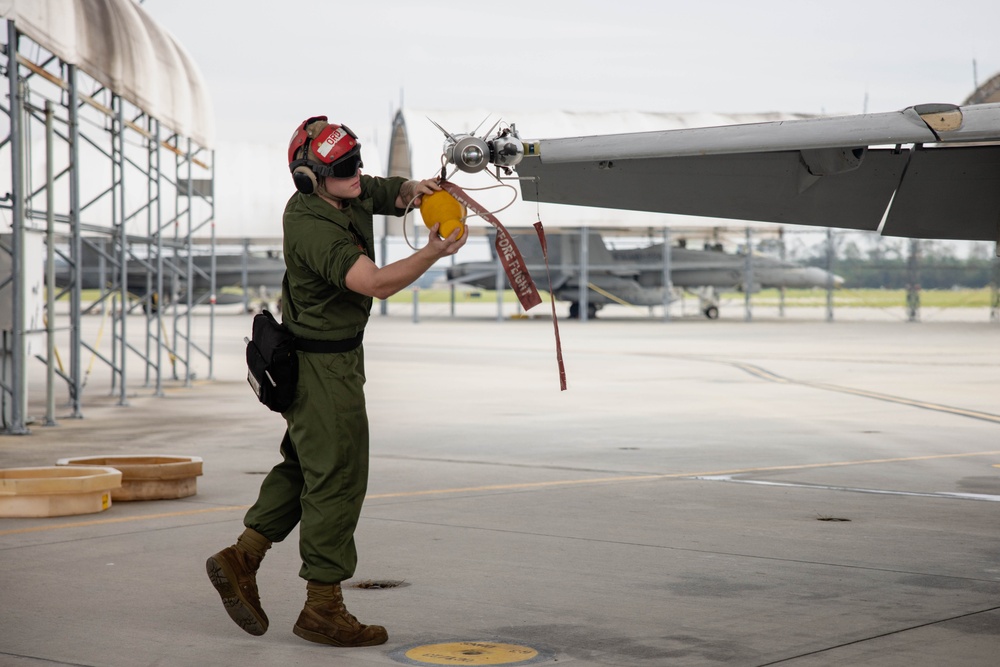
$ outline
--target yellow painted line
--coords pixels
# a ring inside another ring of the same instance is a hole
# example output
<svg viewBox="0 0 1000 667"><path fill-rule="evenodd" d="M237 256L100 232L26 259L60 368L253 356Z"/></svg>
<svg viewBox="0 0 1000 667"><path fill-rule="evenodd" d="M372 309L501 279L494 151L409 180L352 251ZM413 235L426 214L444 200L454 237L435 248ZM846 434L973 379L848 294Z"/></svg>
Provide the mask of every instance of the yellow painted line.
<svg viewBox="0 0 1000 667"><path fill-rule="evenodd" d="M641 475L594 478L527 483L518 483L444 489L431 489L427 490L377 494L368 495L365 499L384 499L389 498L412 497L472 492L522 490L536 488L548 488L562 486L583 485L629 481L644 481L667 478L691 476L687 473L679 473L675 474L663 474Z"/></svg>
<svg viewBox="0 0 1000 667"><path fill-rule="evenodd" d="M753 365L737 362L730 362L732 366L736 367L750 374L765 380L777 383L795 384L828 391L832 391L885 401L913 407L935 411L997 423L1000 423L1000 415L939 404L842 386L789 379Z"/></svg>
<svg viewBox="0 0 1000 667"><path fill-rule="evenodd" d="M178 517L225 511L246 510L250 506L226 506L219 507L135 516L97 519L79 522L36 526L27 528L0 531L0 536L71 528L86 527L100 525L130 522L142 520Z"/></svg>
<svg viewBox="0 0 1000 667"><path fill-rule="evenodd" d="M631 475L524 483L517 483L373 494L366 496L368 500L386 499L483 492L524 490L573 486L689 478L707 476L745 474L749 473L816 469L874 464L897 463L1000 455L1000 449L991 451L860 460L756 467L711 471L666 473L643 475ZM189 516L207 513L248 510L250 505L216 507L146 515L100 519L71 523L49 524L25 528L0 531L0 536L155 519Z"/></svg>
<svg viewBox="0 0 1000 667"><path fill-rule="evenodd" d="M981 452L863 460L746 468L725 471L664 473L647 475L636 475L527 483L516 483L500 485L493 485L378 494L368 495L367 499L378 499L435 495L470 492L499 491L579 485L671 479L717 475L733 475L760 472L813 469L818 468L931 460L949 458L957 458L1000 455L1000 450Z"/></svg>

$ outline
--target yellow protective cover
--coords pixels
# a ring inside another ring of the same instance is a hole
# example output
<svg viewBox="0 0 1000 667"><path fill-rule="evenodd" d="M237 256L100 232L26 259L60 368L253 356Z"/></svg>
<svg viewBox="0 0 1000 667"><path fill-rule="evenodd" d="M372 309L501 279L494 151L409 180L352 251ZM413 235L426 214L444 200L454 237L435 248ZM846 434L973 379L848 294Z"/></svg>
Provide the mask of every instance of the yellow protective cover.
<svg viewBox="0 0 1000 667"><path fill-rule="evenodd" d="M466 208L449 193L441 189L421 198L420 212L425 225L430 229L436 224L440 223L438 234L446 239L455 229L459 229L458 239L464 234L463 221L466 215Z"/></svg>

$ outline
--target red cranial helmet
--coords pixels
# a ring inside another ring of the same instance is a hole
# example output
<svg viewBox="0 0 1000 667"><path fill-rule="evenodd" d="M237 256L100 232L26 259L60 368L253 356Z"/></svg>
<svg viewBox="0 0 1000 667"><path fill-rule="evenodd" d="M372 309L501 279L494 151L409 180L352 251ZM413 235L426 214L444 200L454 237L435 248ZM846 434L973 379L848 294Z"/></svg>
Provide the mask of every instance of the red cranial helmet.
<svg viewBox="0 0 1000 667"><path fill-rule="evenodd" d="M363 165L360 154L360 144L356 136L347 126L328 123L326 115L308 118L296 129L289 144L288 157L290 170L297 189L305 194L312 194L318 188L318 177L348 178L354 176Z"/></svg>

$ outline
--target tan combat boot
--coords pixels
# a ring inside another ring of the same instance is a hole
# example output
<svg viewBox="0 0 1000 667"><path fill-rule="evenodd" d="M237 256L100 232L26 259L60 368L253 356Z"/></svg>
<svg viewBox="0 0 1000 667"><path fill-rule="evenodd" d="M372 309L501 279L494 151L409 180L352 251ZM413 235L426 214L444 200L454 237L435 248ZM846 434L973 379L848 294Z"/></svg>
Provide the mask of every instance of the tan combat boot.
<svg viewBox="0 0 1000 667"><path fill-rule="evenodd" d="M220 595L227 612L234 622L247 633L257 636L265 634L269 621L261 606L256 580L256 574L265 553L272 543L265 537L248 528L240 537L235 545L227 548L208 558L206 567L209 579Z"/></svg>
<svg viewBox="0 0 1000 667"><path fill-rule="evenodd" d="M345 607L340 584L327 584L310 581L307 584L307 601L293 629L294 634L309 641L341 647L358 647L379 645L387 642L387 632L383 626L361 624Z"/></svg>

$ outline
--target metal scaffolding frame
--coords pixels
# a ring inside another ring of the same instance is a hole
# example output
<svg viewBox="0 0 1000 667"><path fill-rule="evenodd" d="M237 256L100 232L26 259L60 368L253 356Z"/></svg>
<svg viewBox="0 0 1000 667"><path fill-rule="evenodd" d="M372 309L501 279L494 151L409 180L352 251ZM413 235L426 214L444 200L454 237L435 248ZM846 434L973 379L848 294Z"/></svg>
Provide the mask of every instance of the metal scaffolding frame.
<svg viewBox="0 0 1000 667"><path fill-rule="evenodd" d="M0 105L0 133L0 161L10 161L10 173L0 169L0 216L9 217L10 241L0 251L10 263L10 276L0 275L0 329L4 329L0 393L4 434L28 433L28 360L34 356L48 366L46 424L54 423L54 379L58 375L68 388L69 417L81 418L85 383L82 360L85 352L110 370L112 394L120 405L128 405L129 388L137 385L137 376L160 397L165 379L191 384L197 365L207 364L207 378L213 378L215 267L214 152L164 128L160 121L17 31L14 21L8 20L0 61L10 91ZM83 338L82 317L98 313L111 316L110 350ZM212 261L208 272L194 265L194 237L207 235ZM195 339L192 316L196 305L209 303L208 332ZM45 246L45 281L30 280L38 258L30 251ZM196 274L210 281L211 291L199 298L183 286L192 284ZM68 335L69 362L66 368L54 351L56 337ZM45 355L28 352L35 339L45 339ZM29 305L40 310L44 324L28 316ZM62 285L55 285L56 264L64 264ZM141 372L130 374L132 361L140 363Z"/></svg>

